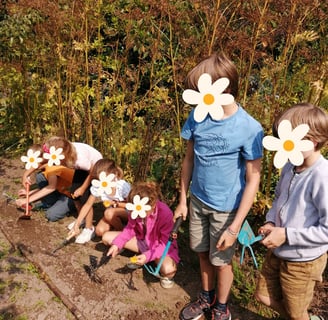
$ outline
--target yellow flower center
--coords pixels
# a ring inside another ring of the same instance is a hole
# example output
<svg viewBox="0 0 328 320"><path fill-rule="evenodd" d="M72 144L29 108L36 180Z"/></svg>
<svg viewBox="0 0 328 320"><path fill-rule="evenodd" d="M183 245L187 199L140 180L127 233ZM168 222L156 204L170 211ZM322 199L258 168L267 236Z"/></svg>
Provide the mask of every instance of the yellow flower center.
<svg viewBox="0 0 328 320"><path fill-rule="evenodd" d="M283 144L283 146L284 150L288 151L292 151L294 148L294 142L290 140L286 140Z"/></svg>
<svg viewBox="0 0 328 320"><path fill-rule="evenodd" d="M102 181L101 186L104 188L106 188L108 185L106 181Z"/></svg>
<svg viewBox="0 0 328 320"><path fill-rule="evenodd" d="M110 206L111 202L112 201L106 200L102 202L104 203L103 204L106 208Z"/></svg>
<svg viewBox="0 0 328 320"><path fill-rule="evenodd" d="M30 163L36 162L35 161L34 157L30 157L29 160Z"/></svg>
<svg viewBox="0 0 328 320"><path fill-rule="evenodd" d="M57 155L56 154L52 154L51 157L54 161L55 160L57 159Z"/></svg>
<svg viewBox="0 0 328 320"><path fill-rule="evenodd" d="M204 94L203 100L206 105L210 105L214 103L214 96L211 94L206 94L205 96Z"/></svg>
<svg viewBox="0 0 328 320"><path fill-rule="evenodd" d="M140 205L136 205L136 210L138 211L142 210L142 206Z"/></svg>

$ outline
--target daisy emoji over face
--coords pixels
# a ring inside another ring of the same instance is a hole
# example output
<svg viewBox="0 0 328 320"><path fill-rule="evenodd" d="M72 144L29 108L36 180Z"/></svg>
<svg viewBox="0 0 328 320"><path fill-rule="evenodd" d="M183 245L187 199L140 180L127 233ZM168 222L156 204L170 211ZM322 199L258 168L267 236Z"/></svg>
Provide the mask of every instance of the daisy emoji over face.
<svg viewBox="0 0 328 320"><path fill-rule="evenodd" d="M27 153L27 156L23 156L21 157L21 161L26 163L25 165L25 169L27 169L27 170L31 168L37 169L39 165L43 160L40 156L39 158L41 152L39 151L34 151L31 149L29 149Z"/></svg>
<svg viewBox="0 0 328 320"><path fill-rule="evenodd" d="M126 209L130 211L132 211L131 216L132 219L136 219L138 216L142 218L145 218L147 214L146 212L152 209L150 205L148 205L149 198L147 197L145 197L141 199L139 195L135 195L133 198L133 203L127 203L126 205Z"/></svg>
<svg viewBox="0 0 328 320"><path fill-rule="evenodd" d="M309 126L306 124L301 124L293 129L290 120L282 120L278 127L278 134L279 138L271 136L265 136L262 141L263 145L267 150L272 151L277 151L274 157L274 166L279 169L285 165L287 161L290 161L293 165L297 166L301 165L304 161L304 156L302 152L311 151L314 147L313 141L308 140L301 140L305 137L309 130Z"/></svg>
<svg viewBox="0 0 328 320"><path fill-rule="evenodd" d="M199 92L191 89L184 90L182 97L185 102L192 105L197 105L194 112L194 120L197 122L202 122L207 116L209 114L213 120L219 120L223 118L224 112L222 106L231 104L234 102L234 98L231 94L223 93L225 89L229 86L229 78L220 78L212 84L212 78L210 74L205 73L200 76L198 80L198 86Z"/></svg>
<svg viewBox="0 0 328 320"><path fill-rule="evenodd" d="M113 187L114 189L116 187L116 183L115 174L111 173L107 175L106 176L106 172L102 171L99 175L99 180L95 179L92 180L91 183L97 190L98 196L100 196L103 194L112 195L113 191Z"/></svg>
<svg viewBox="0 0 328 320"><path fill-rule="evenodd" d="M48 160L48 166L59 165L60 165L61 160L65 158L65 156L61 154L63 150L64 149L60 148L56 149L54 146L51 146L49 150L49 153L45 153L43 154L43 158Z"/></svg>

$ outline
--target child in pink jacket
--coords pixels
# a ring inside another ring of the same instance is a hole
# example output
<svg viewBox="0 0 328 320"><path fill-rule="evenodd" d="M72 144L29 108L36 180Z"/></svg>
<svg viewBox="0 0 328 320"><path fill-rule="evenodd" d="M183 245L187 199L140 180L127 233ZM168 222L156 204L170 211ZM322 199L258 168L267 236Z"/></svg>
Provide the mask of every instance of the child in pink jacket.
<svg viewBox="0 0 328 320"><path fill-rule="evenodd" d="M128 222L122 232L110 231L104 233L102 240L104 244L111 246L107 254L113 257L119 254L120 250L124 248L139 254L135 257L137 266L141 266L152 261L159 263L174 225L173 216L173 212L166 204L159 200L161 196L158 185L152 182L139 182L132 186L126 207L129 212ZM167 254L160 268L161 278L161 285L165 288L170 288L174 285L173 278L177 270L177 264L179 261L178 247L175 239L171 245Z"/></svg>

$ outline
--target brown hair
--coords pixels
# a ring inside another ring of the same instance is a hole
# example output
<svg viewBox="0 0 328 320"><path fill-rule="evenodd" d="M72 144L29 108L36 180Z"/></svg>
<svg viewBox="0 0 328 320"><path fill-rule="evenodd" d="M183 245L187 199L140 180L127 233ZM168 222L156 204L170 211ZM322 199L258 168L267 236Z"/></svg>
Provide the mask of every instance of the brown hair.
<svg viewBox="0 0 328 320"><path fill-rule="evenodd" d="M117 178L119 180L123 178L123 170L118 166L116 164L114 160L106 159L99 159L95 164L93 168L91 173L91 177L94 179L98 179L101 172L105 172L107 175L111 173L114 174Z"/></svg>
<svg viewBox="0 0 328 320"><path fill-rule="evenodd" d="M142 198L146 197L150 198L148 204L153 208L158 200L162 198L162 195L158 184L154 182L138 182L134 184L133 184L129 193L127 201L131 203L133 203L133 199L135 195L139 195L141 199Z"/></svg>
<svg viewBox="0 0 328 320"><path fill-rule="evenodd" d="M50 149L51 146L53 146L57 149L58 148L62 148L63 150L62 154L66 157L61 161L61 165L71 168L74 168L77 160L77 153L75 148L73 144L63 137L53 136L46 141L46 146Z"/></svg>
<svg viewBox="0 0 328 320"><path fill-rule="evenodd" d="M187 89L197 90L199 77L204 73L210 74L212 78L212 82L214 82L220 78L224 77L228 78L230 82L228 87L224 92L229 93L236 99L238 94L238 86L239 78L237 70L233 62L222 52L219 53L215 53L211 55L207 58L201 62L189 72L186 78L186 83Z"/></svg>
<svg viewBox="0 0 328 320"><path fill-rule="evenodd" d="M320 108L309 103L301 103L293 106L283 111L281 115L277 117L273 125L273 135L278 138L278 126L282 120L290 120L293 129L301 124L305 124L309 125L310 130L304 138L312 141L317 142L316 150L320 150L324 146L327 144L328 138L328 116L326 112Z"/></svg>

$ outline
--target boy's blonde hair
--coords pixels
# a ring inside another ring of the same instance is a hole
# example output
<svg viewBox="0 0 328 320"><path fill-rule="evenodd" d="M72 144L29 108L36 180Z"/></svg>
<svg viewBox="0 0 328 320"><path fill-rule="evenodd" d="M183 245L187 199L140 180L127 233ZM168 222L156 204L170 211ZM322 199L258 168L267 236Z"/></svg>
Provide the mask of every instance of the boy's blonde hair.
<svg viewBox="0 0 328 320"><path fill-rule="evenodd" d="M225 91L225 93L229 93L235 97L236 100L238 93L238 86L239 78L238 73L236 67L232 61L222 52L218 53L214 53L207 58L201 62L189 72L186 78L186 89L190 89L197 90L198 80L202 74L206 73L210 74L212 78L212 82L214 82L220 78L224 77L228 78L230 82L228 87Z"/></svg>
<svg viewBox="0 0 328 320"><path fill-rule="evenodd" d="M139 195L141 199L142 198L146 197L150 198L148 203L152 208L155 206L156 202L162 198L162 196L159 185L155 182L138 182L134 184L133 184L129 193L127 201L131 203L133 203L133 199L135 195Z"/></svg>
<svg viewBox="0 0 328 320"><path fill-rule="evenodd" d="M317 142L316 150L319 150L327 144L328 140L328 116L326 112L320 108L309 103L301 103L295 105L292 107L285 110L275 121L273 125L273 135L278 137L278 126L282 120L290 120L293 129L301 124L305 124L309 125L310 129L306 136L304 138L312 141Z"/></svg>
<svg viewBox="0 0 328 320"><path fill-rule="evenodd" d="M99 176L101 172L105 172L107 175L111 173L115 175L119 181L123 178L123 170L117 165L116 164L114 160L106 159L99 159L95 164L93 168L91 173L91 177L94 179L99 179Z"/></svg>
<svg viewBox="0 0 328 320"><path fill-rule="evenodd" d="M58 148L62 148L63 150L62 154L66 157L61 161L61 165L71 168L74 168L77 160L77 153L75 148L73 144L65 138L57 136L53 136L46 141L45 145L50 149L51 146L53 146L57 149Z"/></svg>

